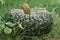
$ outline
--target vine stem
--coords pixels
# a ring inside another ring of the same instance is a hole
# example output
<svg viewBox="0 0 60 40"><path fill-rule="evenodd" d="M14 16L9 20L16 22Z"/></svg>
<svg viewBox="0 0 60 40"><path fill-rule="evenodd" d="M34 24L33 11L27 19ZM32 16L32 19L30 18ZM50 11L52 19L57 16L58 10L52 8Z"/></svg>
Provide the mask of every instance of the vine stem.
<svg viewBox="0 0 60 40"><path fill-rule="evenodd" d="M19 4L19 6L22 10L23 8L24 13L27 14L31 14L30 8L28 4L24 2L25 3Z"/></svg>

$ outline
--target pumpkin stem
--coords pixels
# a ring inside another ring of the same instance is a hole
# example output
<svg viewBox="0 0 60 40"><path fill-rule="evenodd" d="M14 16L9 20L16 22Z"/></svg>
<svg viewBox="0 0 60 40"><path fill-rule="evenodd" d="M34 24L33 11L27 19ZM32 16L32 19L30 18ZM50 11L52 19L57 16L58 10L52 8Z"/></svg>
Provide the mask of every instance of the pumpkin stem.
<svg viewBox="0 0 60 40"><path fill-rule="evenodd" d="M19 7L23 9L25 14L31 14L29 5L28 4L24 2L25 3L20 4Z"/></svg>

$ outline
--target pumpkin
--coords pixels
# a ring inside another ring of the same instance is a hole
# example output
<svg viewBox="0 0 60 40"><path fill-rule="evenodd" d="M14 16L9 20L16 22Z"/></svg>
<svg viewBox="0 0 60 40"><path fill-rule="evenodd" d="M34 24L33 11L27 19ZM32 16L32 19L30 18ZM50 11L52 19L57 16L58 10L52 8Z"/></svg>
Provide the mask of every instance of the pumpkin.
<svg viewBox="0 0 60 40"><path fill-rule="evenodd" d="M6 22L8 22L17 23L18 27L19 28L20 28L18 32L17 30L17 34L19 31L19 35L26 36L24 37L28 36L30 37L31 36L40 36L42 34L46 34L50 32L52 27L53 19L50 13L51 12L49 12L44 8L31 8L31 10L27 4L20 4L19 7L23 9L11 9L7 15L6 16Z"/></svg>

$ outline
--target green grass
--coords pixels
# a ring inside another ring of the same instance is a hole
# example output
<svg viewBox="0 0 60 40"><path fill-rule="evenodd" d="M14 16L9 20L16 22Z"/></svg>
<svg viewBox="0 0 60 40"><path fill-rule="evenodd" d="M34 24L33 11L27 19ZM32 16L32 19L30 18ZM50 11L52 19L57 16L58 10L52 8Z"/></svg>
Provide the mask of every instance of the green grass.
<svg viewBox="0 0 60 40"><path fill-rule="evenodd" d="M51 36L55 38L59 38L60 36L60 13L59 15L60 11L60 1L58 0L0 0L0 15L4 15L3 16L7 13L9 13L7 12L11 9L18 8L16 9L20 8L18 6L19 4L24 2L28 3L31 8L35 8L39 7L46 8L50 13L51 11L51 13L53 17L53 25L52 30L48 35L48 37Z"/></svg>

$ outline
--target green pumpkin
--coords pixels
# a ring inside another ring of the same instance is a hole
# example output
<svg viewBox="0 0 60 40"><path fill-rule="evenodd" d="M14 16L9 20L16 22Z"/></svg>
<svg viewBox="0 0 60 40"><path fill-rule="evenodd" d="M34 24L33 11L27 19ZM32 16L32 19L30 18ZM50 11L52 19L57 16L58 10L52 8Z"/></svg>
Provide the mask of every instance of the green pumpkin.
<svg viewBox="0 0 60 40"><path fill-rule="evenodd" d="M42 8L32 8L31 10L30 8L30 13L26 14L25 15L25 11L21 9L11 9L7 15L6 18L6 22L8 22L8 21L13 23L17 23L19 25L21 25L17 27L20 28L16 33L17 34L25 36L40 36L42 34L46 34L50 32L51 31L53 19L51 15L46 9Z"/></svg>

